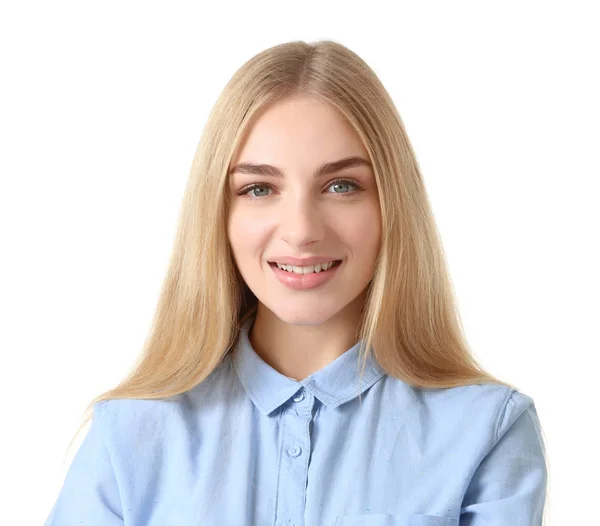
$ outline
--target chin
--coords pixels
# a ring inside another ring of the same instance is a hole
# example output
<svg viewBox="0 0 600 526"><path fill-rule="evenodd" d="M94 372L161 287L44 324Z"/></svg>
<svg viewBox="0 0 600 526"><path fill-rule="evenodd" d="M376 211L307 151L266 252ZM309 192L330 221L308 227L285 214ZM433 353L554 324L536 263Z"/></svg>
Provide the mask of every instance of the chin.
<svg viewBox="0 0 600 526"><path fill-rule="evenodd" d="M275 316L285 323L290 325L305 326L318 326L325 323L342 311L344 305L333 306L335 305L320 305L317 309L315 305L308 302L305 306L293 305L276 305L268 306Z"/></svg>

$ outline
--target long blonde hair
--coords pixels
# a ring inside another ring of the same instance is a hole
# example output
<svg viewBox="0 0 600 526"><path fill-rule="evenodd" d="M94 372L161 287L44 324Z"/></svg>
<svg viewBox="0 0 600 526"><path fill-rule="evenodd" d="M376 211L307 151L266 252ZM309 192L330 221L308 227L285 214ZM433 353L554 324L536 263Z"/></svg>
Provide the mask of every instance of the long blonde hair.
<svg viewBox="0 0 600 526"><path fill-rule="evenodd" d="M207 378L236 344L242 322L256 311L257 301L237 271L227 239L226 228L229 203L227 180L229 165L254 115L266 105L296 94L314 96L335 106L348 120L362 140L371 158L378 189L382 219L382 240L376 271L369 285L358 332L363 362L370 351L387 373L414 386L440 388L489 382L508 385L485 372L468 350L446 266L445 257L416 158L395 105L373 70L357 55L336 41L325 40L314 43L295 41L277 45L252 57L235 73L222 92L210 114L192 163L182 203L174 246L149 334L133 369L119 385L92 399L86 410L86 417L75 435L92 417L94 404L111 398L160 399L184 393Z"/></svg>

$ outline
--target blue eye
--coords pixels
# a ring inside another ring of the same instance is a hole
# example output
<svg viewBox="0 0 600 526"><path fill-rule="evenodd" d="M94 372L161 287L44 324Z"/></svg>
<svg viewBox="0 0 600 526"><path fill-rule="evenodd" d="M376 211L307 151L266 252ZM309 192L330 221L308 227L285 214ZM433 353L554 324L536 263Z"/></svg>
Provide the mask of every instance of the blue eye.
<svg viewBox="0 0 600 526"><path fill-rule="evenodd" d="M266 191L270 190L270 188L264 185L257 185L252 188L248 189L250 190L248 191L252 193L252 197L255 198L265 197L268 193L264 192L258 195L254 194L255 190L261 190Z"/></svg>
<svg viewBox="0 0 600 526"><path fill-rule="evenodd" d="M358 188L358 185L350 181L341 179L335 181L330 184L330 187L352 187ZM343 193L341 194L349 193L348 191L344 192L339 192L335 191L332 193Z"/></svg>
<svg viewBox="0 0 600 526"><path fill-rule="evenodd" d="M237 194L238 195L250 200L258 200L269 196L268 192L272 189L270 185L262 183L255 183L241 189ZM328 188L335 188L342 189L350 187L349 190L326 192L344 196L350 196L355 194L355 192L364 189L361 185L353 181L345 179L338 179L329 183ZM258 190L258 194L254 192Z"/></svg>
<svg viewBox="0 0 600 526"><path fill-rule="evenodd" d="M269 185L256 183L243 188L240 191L236 192L236 195L241 196L247 199L253 200L262 198L267 196L266 191L270 190ZM262 194L257 195L253 193L256 190L263 190Z"/></svg>

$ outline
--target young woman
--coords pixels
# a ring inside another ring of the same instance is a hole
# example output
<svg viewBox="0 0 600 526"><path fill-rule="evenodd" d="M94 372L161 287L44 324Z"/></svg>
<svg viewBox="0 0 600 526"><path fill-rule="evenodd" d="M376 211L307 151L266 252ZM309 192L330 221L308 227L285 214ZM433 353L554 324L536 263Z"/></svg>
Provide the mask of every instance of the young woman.
<svg viewBox="0 0 600 526"><path fill-rule="evenodd" d="M374 72L354 53L333 40L314 43L290 42L261 52L241 67L224 89L209 118L190 172L174 249L149 338L132 372L119 386L94 399L87 410L92 424L72 463L46 525L149 526L429 526L540 525L548 483L544 445L533 399L484 371L470 353L462 333L440 242L415 156L395 106Z"/></svg>

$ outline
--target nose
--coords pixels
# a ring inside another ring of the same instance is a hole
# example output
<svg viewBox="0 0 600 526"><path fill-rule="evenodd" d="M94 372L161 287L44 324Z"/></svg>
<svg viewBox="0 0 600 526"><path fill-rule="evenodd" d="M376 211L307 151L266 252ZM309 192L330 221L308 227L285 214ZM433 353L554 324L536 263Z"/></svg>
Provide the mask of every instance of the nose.
<svg viewBox="0 0 600 526"><path fill-rule="evenodd" d="M279 229L281 239L294 248L300 249L314 242L319 241L323 238L325 230L322 218L318 208L308 197L302 198L296 198L282 203L282 208L280 212Z"/></svg>

